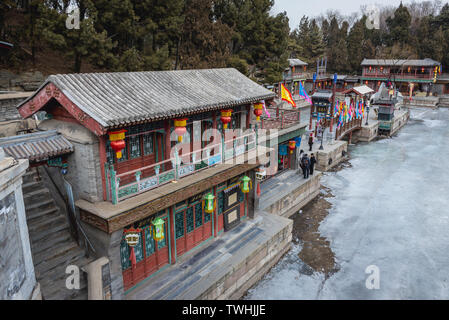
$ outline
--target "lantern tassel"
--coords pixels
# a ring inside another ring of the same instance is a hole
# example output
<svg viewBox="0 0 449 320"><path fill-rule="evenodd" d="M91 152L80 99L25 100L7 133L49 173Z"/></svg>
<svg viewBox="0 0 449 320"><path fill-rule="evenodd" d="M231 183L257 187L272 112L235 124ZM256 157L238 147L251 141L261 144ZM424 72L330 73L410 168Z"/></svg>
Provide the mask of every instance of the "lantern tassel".
<svg viewBox="0 0 449 320"><path fill-rule="evenodd" d="M258 182L257 185L257 194L259 198L261 193L260 186L260 182Z"/></svg>
<svg viewBox="0 0 449 320"><path fill-rule="evenodd" d="M131 247L130 259L132 266L133 269L137 268L136 267L136 258L134 250L134 247Z"/></svg>

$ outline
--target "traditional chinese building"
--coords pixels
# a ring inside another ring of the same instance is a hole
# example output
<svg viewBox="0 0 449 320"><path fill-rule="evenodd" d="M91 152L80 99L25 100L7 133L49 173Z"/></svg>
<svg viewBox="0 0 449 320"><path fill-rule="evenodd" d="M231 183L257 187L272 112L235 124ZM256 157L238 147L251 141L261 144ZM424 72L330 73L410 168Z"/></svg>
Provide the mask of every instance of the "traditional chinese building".
<svg viewBox="0 0 449 320"><path fill-rule="evenodd" d="M65 157L64 183L71 188L63 188L60 168L49 168L53 179L74 201L78 218L98 257L105 256L110 260L112 298L123 299L123 294L165 267L176 263L179 258L216 237L225 236L227 231L254 215L254 207L257 200L254 190L254 169L259 166L255 151L267 152L265 148L258 146L258 136L251 119L253 104L265 100L268 104L276 94L258 85L234 69L209 69L203 70L53 75L30 97L19 105L18 110L24 119L44 110L47 119L39 124L39 130L54 130L63 135L73 147L73 152ZM215 205L212 211L207 212L206 195L212 195ZM127 240L128 230L134 230L134 244ZM155 236L157 223L159 237Z"/></svg>
<svg viewBox="0 0 449 320"><path fill-rule="evenodd" d="M431 59L427 58L426 59L416 60L410 59L406 60L396 59L364 59L361 64L362 68L362 74L361 79L362 83L367 85L376 91L378 90L382 82L390 81L395 83L398 90L406 95L409 95L411 85L413 91L431 91L432 84L436 82L441 71L441 63Z"/></svg>
<svg viewBox="0 0 449 320"><path fill-rule="evenodd" d="M308 64L300 59L288 59L289 67L284 70L283 77L283 82L287 89L294 95L299 93L299 82L303 82L303 86L308 74L307 69Z"/></svg>

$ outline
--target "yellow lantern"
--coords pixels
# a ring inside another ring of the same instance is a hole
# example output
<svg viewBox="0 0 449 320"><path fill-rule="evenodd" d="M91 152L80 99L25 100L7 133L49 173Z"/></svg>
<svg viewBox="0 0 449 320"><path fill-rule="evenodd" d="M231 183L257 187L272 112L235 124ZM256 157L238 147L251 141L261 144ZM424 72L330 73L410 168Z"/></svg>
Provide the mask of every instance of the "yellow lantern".
<svg viewBox="0 0 449 320"><path fill-rule="evenodd" d="M208 193L203 199L203 210L207 213L213 213L215 209L216 205L215 196L211 194L213 193Z"/></svg>
<svg viewBox="0 0 449 320"><path fill-rule="evenodd" d="M241 179L240 187L242 192L244 193L248 193L252 187L252 183L251 179L247 176L243 176Z"/></svg>

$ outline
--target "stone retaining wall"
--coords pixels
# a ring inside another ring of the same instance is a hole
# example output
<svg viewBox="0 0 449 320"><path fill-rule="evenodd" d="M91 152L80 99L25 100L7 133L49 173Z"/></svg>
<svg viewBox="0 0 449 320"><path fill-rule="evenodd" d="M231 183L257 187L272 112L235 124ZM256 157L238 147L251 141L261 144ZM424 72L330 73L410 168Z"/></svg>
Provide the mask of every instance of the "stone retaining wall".
<svg viewBox="0 0 449 320"><path fill-rule="evenodd" d="M406 111L404 111L397 115L395 111L394 123L393 121L391 132L390 135L392 135L395 133L406 124L410 116L410 111L408 110Z"/></svg>
<svg viewBox="0 0 449 320"><path fill-rule="evenodd" d="M379 122L375 121L373 123L368 125L369 126L364 126L359 130L354 131L352 138L352 142L355 143L360 142L358 141L369 142L371 141L378 136L378 123Z"/></svg>
<svg viewBox="0 0 449 320"><path fill-rule="evenodd" d="M335 142L335 143L331 145L327 145L325 150L320 150L316 152L317 163L316 164L316 170L324 172L330 169L346 159L347 148L348 142L339 140Z"/></svg>
<svg viewBox="0 0 449 320"><path fill-rule="evenodd" d="M276 264L283 255L290 249L292 237L293 220L289 220L287 225L275 234L267 237L265 242L258 245L258 247L241 262L235 266L226 274L219 279L208 289L195 299L204 300L215 300L238 299L242 297L246 292L250 288L260 280L270 268ZM272 216L271 219L284 219L286 218Z"/></svg>
<svg viewBox="0 0 449 320"><path fill-rule="evenodd" d="M273 214L280 215L285 217L289 217L297 212L309 202L319 194L320 184L321 172L315 171L314 175L310 176L308 180L304 183L299 184L299 186L286 190L284 195L281 194L278 200L274 202L267 207L263 208L264 211ZM301 181L298 175L298 182Z"/></svg>

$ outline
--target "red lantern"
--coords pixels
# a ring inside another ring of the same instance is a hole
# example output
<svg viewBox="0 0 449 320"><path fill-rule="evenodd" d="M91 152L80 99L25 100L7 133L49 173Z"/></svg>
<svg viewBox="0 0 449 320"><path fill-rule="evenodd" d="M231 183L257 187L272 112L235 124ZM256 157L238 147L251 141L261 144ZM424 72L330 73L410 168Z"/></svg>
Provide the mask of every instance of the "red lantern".
<svg viewBox="0 0 449 320"><path fill-rule="evenodd" d="M294 151L296 146L296 142L294 140L290 140L289 143L288 147L290 151L290 154L293 154L293 150Z"/></svg>
<svg viewBox="0 0 449 320"><path fill-rule="evenodd" d="M187 118L184 118L180 119L175 119L174 122L175 130L173 131L177 134L178 138L178 142L182 142L183 136L186 132L187 132L186 127Z"/></svg>
<svg viewBox="0 0 449 320"><path fill-rule="evenodd" d="M260 121L260 116L261 116L263 112L262 110L263 106L262 103L257 103L255 104L254 105L254 113L256 117L256 120L259 121Z"/></svg>
<svg viewBox="0 0 449 320"><path fill-rule="evenodd" d="M109 138L111 147L116 153L116 158L119 159L123 156L121 151L126 147L125 138L125 134L128 130L119 130L117 131L109 132Z"/></svg>
<svg viewBox="0 0 449 320"><path fill-rule="evenodd" d="M221 110L221 121L223 124L223 128L226 129L227 129L228 125L229 122L230 124L232 112L232 109L228 109L226 110Z"/></svg>

